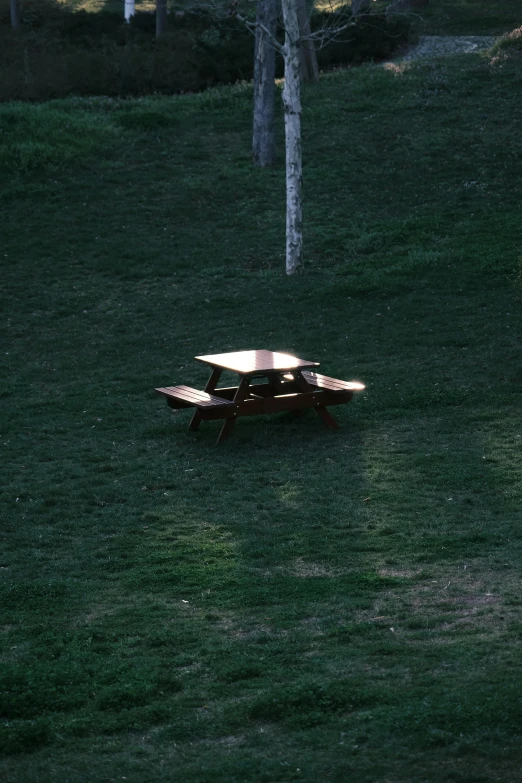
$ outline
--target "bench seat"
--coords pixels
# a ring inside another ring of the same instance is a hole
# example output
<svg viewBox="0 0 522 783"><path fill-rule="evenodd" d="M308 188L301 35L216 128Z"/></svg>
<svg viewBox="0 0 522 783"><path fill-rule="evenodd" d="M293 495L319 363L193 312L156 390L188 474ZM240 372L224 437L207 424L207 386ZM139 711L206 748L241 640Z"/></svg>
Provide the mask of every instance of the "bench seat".
<svg viewBox="0 0 522 783"><path fill-rule="evenodd" d="M232 406L235 404L231 401L184 385L156 388L155 391L166 398L170 407L176 408L195 407L199 409L203 408L205 409Z"/></svg>
<svg viewBox="0 0 522 783"><path fill-rule="evenodd" d="M333 378L310 371L302 371L302 375L310 386L326 390L330 392L349 392L365 390L364 384L357 382L349 382Z"/></svg>

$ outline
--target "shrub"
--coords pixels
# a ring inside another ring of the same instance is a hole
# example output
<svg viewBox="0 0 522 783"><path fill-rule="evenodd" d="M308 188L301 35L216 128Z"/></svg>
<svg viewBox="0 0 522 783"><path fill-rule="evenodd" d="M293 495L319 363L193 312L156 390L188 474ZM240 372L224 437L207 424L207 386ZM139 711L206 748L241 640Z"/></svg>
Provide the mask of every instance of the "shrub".
<svg viewBox="0 0 522 783"><path fill-rule="evenodd" d="M53 0L41 0L48 12L41 14L35 0L27 0L27 10L21 30L14 32L7 26L0 27L0 101L15 100L41 101L73 94L117 96L143 95L157 92L166 93L195 92L217 84L228 84L252 79L253 73L254 38L238 20L217 21L205 11L189 11L180 16L170 14L167 34L158 39L154 38L154 15L138 12L128 25L119 14L105 12L93 13L67 11ZM352 26L342 40L333 43L318 52L319 67L323 69L342 64L357 63L367 59L382 59L412 38L412 27L406 15L389 18L374 13ZM315 14L312 26L316 28L324 23L326 14ZM283 76L283 66L279 57L276 75Z"/></svg>
<svg viewBox="0 0 522 783"><path fill-rule="evenodd" d="M26 27L44 27L50 24L59 22L67 16L73 15L70 10L56 0L20 0L20 15L22 25ZM10 25L10 0L0 0L0 24Z"/></svg>
<svg viewBox="0 0 522 783"><path fill-rule="evenodd" d="M417 24L412 21L413 17L403 14L399 14L388 16L384 14L371 14L360 17L357 23L342 33L340 37L318 52L318 59L320 67L325 69L344 64L357 64L367 60L380 60L384 59L418 39L419 32ZM336 24L330 13L315 14L312 18L312 29L319 29L327 20L331 26ZM335 14L341 18L350 12L342 8Z"/></svg>
<svg viewBox="0 0 522 783"><path fill-rule="evenodd" d="M521 26L502 36L495 42L490 52L494 62L504 62L522 57L522 26Z"/></svg>

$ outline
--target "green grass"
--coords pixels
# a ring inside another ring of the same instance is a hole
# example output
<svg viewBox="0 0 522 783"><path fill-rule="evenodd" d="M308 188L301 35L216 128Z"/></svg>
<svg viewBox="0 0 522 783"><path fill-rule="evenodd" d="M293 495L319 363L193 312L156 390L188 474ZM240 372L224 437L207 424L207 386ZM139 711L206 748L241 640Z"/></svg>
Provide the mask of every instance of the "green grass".
<svg viewBox="0 0 522 783"><path fill-rule="evenodd" d="M367 67L331 74L304 94L306 274L296 280L284 277L284 168L256 172L250 165L251 87L242 85L196 95L135 101L71 100L34 107L0 106L3 289L7 322L4 344L3 533L1 563L1 778L12 783L109 781L277 782L290 781L475 783L519 781L520 735L521 392L519 259L521 254L521 73L517 63L470 56L404 70ZM207 379L194 354L258 347L291 351L320 362L325 374L365 381L368 391L335 411L343 430L332 434L312 414L240 420L233 440L216 447L217 422L190 433L187 414L172 414L151 388L180 381L198 386ZM18 144L43 144L43 152L11 158Z"/></svg>

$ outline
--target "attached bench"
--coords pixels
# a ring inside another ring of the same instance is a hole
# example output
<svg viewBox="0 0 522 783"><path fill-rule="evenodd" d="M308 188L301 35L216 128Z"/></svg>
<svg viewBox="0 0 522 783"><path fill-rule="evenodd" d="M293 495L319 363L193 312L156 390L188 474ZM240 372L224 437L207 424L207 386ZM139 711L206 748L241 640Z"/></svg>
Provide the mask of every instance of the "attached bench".
<svg viewBox="0 0 522 783"><path fill-rule="evenodd" d="M156 388L155 392L165 397L169 406L174 409L179 409L191 407L195 407L199 409L221 408L233 405L232 401L183 385Z"/></svg>
<svg viewBox="0 0 522 783"><path fill-rule="evenodd" d="M309 385L318 388L324 389L333 392L361 391L365 389L364 384L357 382L349 382L333 378L306 370L301 373Z"/></svg>

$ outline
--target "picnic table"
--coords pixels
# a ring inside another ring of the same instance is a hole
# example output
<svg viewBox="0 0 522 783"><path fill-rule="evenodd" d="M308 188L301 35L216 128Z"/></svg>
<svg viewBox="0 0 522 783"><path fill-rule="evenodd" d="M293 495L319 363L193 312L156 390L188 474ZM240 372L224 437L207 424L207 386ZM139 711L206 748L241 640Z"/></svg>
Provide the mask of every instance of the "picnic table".
<svg viewBox="0 0 522 783"><path fill-rule="evenodd" d="M345 381L318 374L315 370L320 363L305 360L283 353L264 350L251 350L210 355L196 356L196 360L212 367L210 377L203 391L184 385L155 388L156 392L165 397L168 405L173 409L196 408L190 424L191 430L197 430L202 420L225 419L217 443L222 442L232 434L238 417L285 411L300 412L311 407L319 414L326 426L332 429L340 428L325 406L348 403L355 392L365 388L362 383ZM224 369L239 374L238 386L216 388Z"/></svg>

